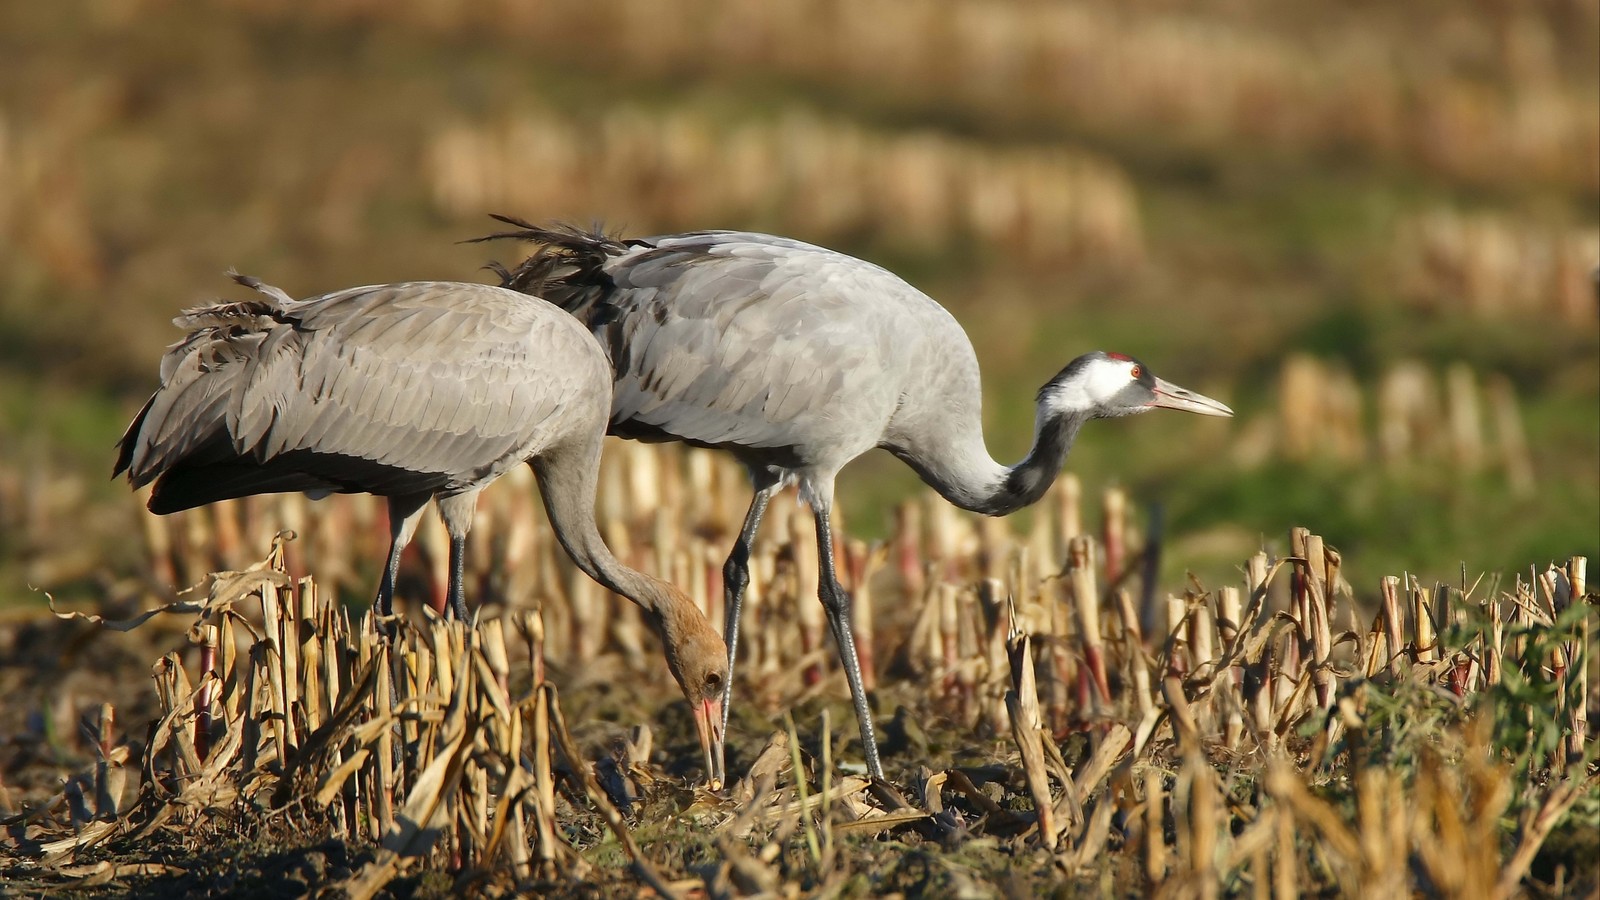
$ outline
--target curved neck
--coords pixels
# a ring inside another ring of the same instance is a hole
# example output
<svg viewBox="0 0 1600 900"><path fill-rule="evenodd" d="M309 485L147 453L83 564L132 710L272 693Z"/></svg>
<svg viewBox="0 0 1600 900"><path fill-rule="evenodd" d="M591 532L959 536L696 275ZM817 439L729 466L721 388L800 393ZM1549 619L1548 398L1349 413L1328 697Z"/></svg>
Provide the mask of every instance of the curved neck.
<svg viewBox="0 0 1600 900"><path fill-rule="evenodd" d="M1037 412L1033 446L1025 458L1009 468L995 461L987 451L980 424L975 421L964 427L958 426L941 439L914 451L891 449L945 499L962 508L987 515L1004 516L1039 501L1060 473L1081 427L1090 417L1087 413L1047 411L1042 405Z"/></svg>
<svg viewBox="0 0 1600 900"><path fill-rule="evenodd" d="M673 592L666 583L629 567L617 559L601 537L594 517L598 479L598 439L593 447L549 454L534 459L531 463L540 487L541 496L553 531L558 541L580 570L609 590L628 599L643 609L659 628L662 619L675 615Z"/></svg>
<svg viewBox="0 0 1600 900"><path fill-rule="evenodd" d="M705 691L705 682L697 676L692 689L684 674L686 666L705 665L705 659L726 660L726 648L694 602L671 584L631 568L616 558L601 538L594 516L598 480L600 447L604 433L596 432L591 440L537 457L532 462L548 517L558 541L580 569L604 587L640 606L647 622L660 636L669 670L691 700Z"/></svg>

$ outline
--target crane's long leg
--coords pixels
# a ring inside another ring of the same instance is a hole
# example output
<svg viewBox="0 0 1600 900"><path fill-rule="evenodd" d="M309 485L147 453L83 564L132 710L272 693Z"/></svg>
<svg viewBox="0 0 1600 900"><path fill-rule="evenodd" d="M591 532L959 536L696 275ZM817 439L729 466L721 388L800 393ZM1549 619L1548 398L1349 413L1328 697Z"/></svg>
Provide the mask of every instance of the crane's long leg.
<svg viewBox="0 0 1600 900"><path fill-rule="evenodd" d="M872 713L864 688L852 627L852 600L839 583L836 576L830 518L830 504L821 500L813 502L818 545L819 567L819 598L823 604L840 653L860 728L868 773L872 778L882 780L883 775L876 742Z"/></svg>
<svg viewBox="0 0 1600 900"><path fill-rule="evenodd" d="M781 490L782 480L765 468L751 467L751 476L755 488L753 498L739 535L723 568L725 600L725 622L724 637L729 653L728 677L724 686L722 701L723 731L725 735L730 708L743 598L749 582L749 561L751 546L771 499Z"/></svg>
<svg viewBox="0 0 1600 900"><path fill-rule="evenodd" d="M375 614L386 617L393 615L393 598L399 565L403 551L413 536L422 510L430 498L428 494L388 497L388 508L391 537L391 547L374 604Z"/></svg>
<svg viewBox="0 0 1600 900"><path fill-rule="evenodd" d="M465 536L458 537L452 536L450 540L450 571L448 591L448 607L457 619L464 622L470 620L464 597L464 574Z"/></svg>
<svg viewBox="0 0 1600 900"><path fill-rule="evenodd" d="M482 488L475 488L456 494L438 497L438 503L440 514L450 538L449 581L447 589L447 610L464 623L470 619L464 597L464 563L466 538L471 528L475 512L477 496Z"/></svg>

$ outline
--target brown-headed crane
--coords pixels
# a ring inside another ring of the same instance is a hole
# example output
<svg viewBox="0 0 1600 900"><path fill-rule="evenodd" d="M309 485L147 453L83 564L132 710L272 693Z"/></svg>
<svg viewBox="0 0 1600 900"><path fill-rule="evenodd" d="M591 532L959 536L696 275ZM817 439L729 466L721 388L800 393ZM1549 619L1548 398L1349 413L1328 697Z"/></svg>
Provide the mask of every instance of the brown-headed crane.
<svg viewBox="0 0 1600 900"><path fill-rule="evenodd" d="M612 401L611 370L599 344L577 320L541 299L483 284L420 282L359 287L299 300L257 279L234 276L261 296L188 310L174 322L190 331L161 360L160 385L125 432L116 466L137 487L154 482L148 508L162 514L245 495L283 491L366 493L387 497L392 543L376 599L376 613L389 616L401 554L430 498L435 500L450 537L449 609L464 621L463 554L479 491L525 461L533 468L555 536L579 568L602 585L638 604L664 644L668 666L691 706L712 784L722 781L723 700L729 653L700 610L678 588L623 565L602 542L594 517L599 461Z"/></svg>

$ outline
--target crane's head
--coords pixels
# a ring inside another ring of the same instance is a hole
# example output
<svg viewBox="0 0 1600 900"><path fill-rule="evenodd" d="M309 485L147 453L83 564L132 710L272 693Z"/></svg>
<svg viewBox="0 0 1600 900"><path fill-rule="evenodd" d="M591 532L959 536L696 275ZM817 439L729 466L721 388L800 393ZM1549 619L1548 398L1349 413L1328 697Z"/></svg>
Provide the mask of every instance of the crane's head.
<svg viewBox="0 0 1600 900"><path fill-rule="evenodd" d="M689 702L705 759L707 778L714 790L719 789L724 781L724 746L722 709L724 690L729 677L728 652L724 642L689 598L672 585L661 582L665 602L658 605L652 618L664 643L668 667Z"/></svg>
<svg viewBox="0 0 1600 900"><path fill-rule="evenodd" d="M1041 410L1053 414L1101 418L1135 414L1158 408L1179 409L1203 415L1232 417L1232 409L1218 401L1158 378L1141 361L1122 354L1094 351L1076 358L1040 390L1038 398Z"/></svg>

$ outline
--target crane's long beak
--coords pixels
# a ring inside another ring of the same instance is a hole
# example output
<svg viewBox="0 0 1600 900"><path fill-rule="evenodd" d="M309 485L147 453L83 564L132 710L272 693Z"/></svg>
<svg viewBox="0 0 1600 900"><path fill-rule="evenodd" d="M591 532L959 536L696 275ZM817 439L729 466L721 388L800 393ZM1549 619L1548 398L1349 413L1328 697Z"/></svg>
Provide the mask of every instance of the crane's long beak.
<svg viewBox="0 0 1600 900"><path fill-rule="evenodd" d="M1149 407L1176 409L1209 416L1230 417L1234 414L1228 406L1216 400L1165 381L1156 376L1154 388L1155 399L1149 403Z"/></svg>
<svg viewBox="0 0 1600 900"><path fill-rule="evenodd" d="M721 697L705 699L693 708L695 723L705 760L708 783L712 790L720 790L725 780L724 760L725 750L722 726Z"/></svg>

